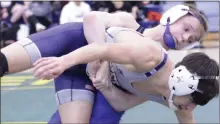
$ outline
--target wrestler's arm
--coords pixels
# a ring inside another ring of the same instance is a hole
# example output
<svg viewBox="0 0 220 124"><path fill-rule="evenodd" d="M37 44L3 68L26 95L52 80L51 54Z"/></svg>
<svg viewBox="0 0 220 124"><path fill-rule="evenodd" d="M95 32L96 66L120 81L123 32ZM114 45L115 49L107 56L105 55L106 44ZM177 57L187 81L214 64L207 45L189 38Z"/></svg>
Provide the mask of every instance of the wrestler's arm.
<svg viewBox="0 0 220 124"><path fill-rule="evenodd" d="M88 63L95 60L103 60L120 64L130 64L134 66L138 70L143 71L147 71L153 68L157 63L154 58L152 52L155 51L154 47L150 45L149 44L149 43L145 41L142 42L136 43L135 42L123 43L124 42L116 43L95 44L93 44L87 45L76 50L66 55L62 56L62 60L66 62L64 63L63 64L63 69L67 69L75 65Z"/></svg>
<svg viewBox="0 0 220 124"><path fill-rule="evenodd" d="M96 74L97 75L89 75L91 74L91 70L88 70L89 76L93 83L93 86L103 94L111 106L117 111L124 111L129 109L146 101L148 100L145 98L141 98L129 93L127 93L121 90L117 87L113 85L112 84L112 83L109 76L110 71L109 68L109 62L105 61L103 61L100 66Z"/></svg>
<svg viewBox="0 0 220 124"><path fill-rule="evenodd" d="M94 11L87 13L84 17L83 23L84 33L84 34L89 44L90 43L94 42L98 42L102 43L105 35L105 29L108 27L113 27L111 26L118 27L122 27L129 28L135 30L137 30L139 26L139 25L131 14L126 12L120 12L111 14L111 13L95 11Z"/></svg>
<svg viewBox="0 0 220 124"><path fill-rule="evenodd" d="M139 28L139 24L137 23L135 19L130 13L124 12L110 13L97 11L93 11L86 14L85 15L83 21L84 34L86 39L89 45L90 44L95 42L98 43L104 43L105 41L105 29L108 27L116 26L119 27L123 27L133 29L135 30ZM93 64L96 63L95 61ZM92 63L91 61L90 63Z"/></svg>
<svg viewBox="0 0 220 124"><path fill-rule="evenodd" d="M158 46L152 42L146 42L146 40L149 40L142 37L137 34L140 37L135 37L135 40L141 41L139 42L129 42L107 43L101 44L103 43L94 43L87 45L60 57L52 57L44 58L37 60L34 64L34 72L36 77L41 78L49 79L54 78L61 74L67 69L73 66L81 64L85 64L96 60L103 60L120 64L129 64L133 66L134 67L134 71L139 72L143 72L152 70L157 64L159 59L155 58L161 56L161 54L156 55L156 53L161 53L161 51L158 51ZM126 38L126 40L132 40L134 39ZM129 36L133 34L132 32Z"/></svg>
<svg viewBox="0 0 220 124"><path fill-rule="evenodd" d="M195 124L195 120L193 115L193 111L185 110L177 110L179 111L175 111L175 113L180 124L187 124L185 123Z"/></svg>
<svg viewBox="0 0 220 124"><path fill-rule="evenodd" d="M189 110L181 109L180 110L174 111L178 120L180 124L187 124L185 123L195 124L195 122L193 114L193 110ZM169 108L169 107L168 103L164 103L164 104L157 102L158 103L163 105Z"/></svg>
<svg viewBox="0 0 220 124"><path fill-rule="evenodd" d="M105 61L103 62L102 62L95 76L94 75L90 75L91 71L92 70L88 70L89 75L91 80L92 80L93 84L93 86L103 94L111 106L117 111L124 111L129 109L146 101L148 100L145 98L141 98L136 96L132 94L127 93L121 90L117 87L113 85L109 77L109 72L110 74L109 67L109 62Z"/></svg>
<svg viewBox="0 0 220 124"><path fill-rule="evenodd" d="M125 111L131 108L143 103L147 101L147 99L138 97L132 94L127 93L123 91L116 87L117 86L112 85L111 87L100 90L101 92L105 97L111 106L117 111Z"/></svg>

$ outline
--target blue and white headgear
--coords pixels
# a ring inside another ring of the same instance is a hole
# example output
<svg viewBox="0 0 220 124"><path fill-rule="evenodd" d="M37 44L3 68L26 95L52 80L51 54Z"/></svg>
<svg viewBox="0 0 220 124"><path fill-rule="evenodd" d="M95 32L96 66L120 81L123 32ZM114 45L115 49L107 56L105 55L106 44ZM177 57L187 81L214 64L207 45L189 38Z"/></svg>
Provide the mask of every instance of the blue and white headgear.
<svg viewBox="0 0 220 124"><path fill-rule="evenodd" d="M189 11L189 7L185 5L177 5L167 10L162 16L160 20L160 24L166 26L165 32L163 38L165 43L168 48L172 49L176 49L176 46L175 41L170 31L169 25L173 24L175 22L180 18L188 14L190 14L194 16L194 14L193 13ZM184 48L181 49L190 49L200 44L198 40L197 42L195 42L189 45Z"/></svg>

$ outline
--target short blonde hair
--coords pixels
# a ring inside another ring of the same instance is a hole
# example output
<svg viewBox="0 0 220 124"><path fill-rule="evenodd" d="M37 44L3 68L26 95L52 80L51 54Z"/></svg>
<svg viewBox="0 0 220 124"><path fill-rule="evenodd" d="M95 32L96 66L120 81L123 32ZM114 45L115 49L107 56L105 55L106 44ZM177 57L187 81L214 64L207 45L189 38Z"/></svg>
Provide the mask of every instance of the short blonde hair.
<svg viewBox="0 0 220 124"><path fill-rule="evenodd" d="M208 31L208 22L206 17L201 13L199 9L194 6L190 4L184 4L189 7L189 13L196 17L200 22L203 27L203 28L206 34Z"/></svg>

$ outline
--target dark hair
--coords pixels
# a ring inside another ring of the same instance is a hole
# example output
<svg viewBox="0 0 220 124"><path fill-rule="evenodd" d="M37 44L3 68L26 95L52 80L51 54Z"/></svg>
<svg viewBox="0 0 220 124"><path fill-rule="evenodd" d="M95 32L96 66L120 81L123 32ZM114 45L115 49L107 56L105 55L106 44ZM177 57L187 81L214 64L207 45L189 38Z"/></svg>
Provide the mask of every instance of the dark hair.
<svg viewBox="0 0 220 124"><path fill-rule="evenodd" d="M184 57L182 61L178 63L177 63L175 67L177 67L181 65L185 66L190 72L196 74L201 77L203 78L201 79L199 79L198 90L203 92L201 93L197 91L193 92L191 95L192 98L194 103L202 106L206 104L212 99L217 96L218 96L219 92L219 83L217 79L215 78L219 76L219 67L218 63L214 60L210 58L204 53L199 52L195 52Z"/></svg>

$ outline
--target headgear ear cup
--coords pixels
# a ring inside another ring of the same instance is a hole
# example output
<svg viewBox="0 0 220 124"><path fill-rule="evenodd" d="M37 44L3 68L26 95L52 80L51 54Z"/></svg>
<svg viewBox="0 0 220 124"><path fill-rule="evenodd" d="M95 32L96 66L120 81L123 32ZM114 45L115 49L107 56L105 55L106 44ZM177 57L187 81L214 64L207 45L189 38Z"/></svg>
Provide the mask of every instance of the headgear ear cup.
<svg viewBox="0 0 220 124"><path fill-rule="evenodd" d="M199 77L190 73L186 68L187 67L180 65L182 66L180 66L176 68L172 71L172 74L169 79L169 86L170 90L174 90L175 91L174 94L178 96L188 95L192 93L197 90L198 85L199 81Z"/></svg>
<svg viewBox="0 0 220 124"><path fill-rule="evenodd" d="M166 28L165 32L163 36L164 41L168 48L172 49L176 49L175 41L170 31L169 26L169 25L174 23L175 22L180 18L187 14L188 14L189 8L188 6L182 5L177 5L173 7L166 11L162 16L160 20L160 24L166 26Z"/></svg>
<svg viewBox="0 0 220 124"><path fill-rule="evenodd" d="M172 24L178 20L180 18L187 14L188 14L189 8L188 6L182 5L177 5L167 10L162 16L160 20L160 24L162 25L166 25L167 23L167 18L170 17L170 24Z"/></svg>
<svg viewBox="0 0 220 124"><path fill-rule="evenodd" d="M173 97L174 95L179 96L188 95L194 92L195 91L202 92L197 89L200 77L196 75L189 72L186 67L181 65L182 66L180 66L176 68L172 71L170 76L169 79L169 83L168 81L170 91L169 104L170 108L176 110L176 109L173 104Z"/></svg>

